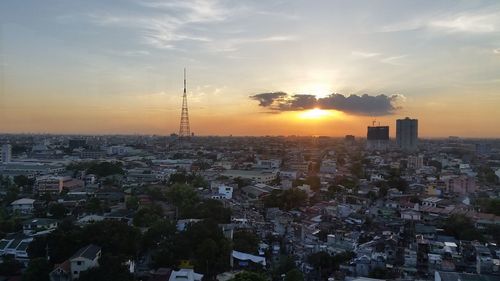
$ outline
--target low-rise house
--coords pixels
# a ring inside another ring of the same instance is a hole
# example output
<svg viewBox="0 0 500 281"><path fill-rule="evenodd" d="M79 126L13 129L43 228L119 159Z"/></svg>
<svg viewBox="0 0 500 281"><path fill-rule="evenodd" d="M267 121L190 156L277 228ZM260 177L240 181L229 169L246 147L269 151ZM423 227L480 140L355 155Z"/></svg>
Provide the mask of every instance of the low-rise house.
<svg viewBox="0 0 500 281"><path fill-rule="evenodd" d="M11 205L13 212L15 212L24 215L29 215L33 213L35 200L34 199L26 198L22 198L12 202L10 205Z"/></svg>
<svg viewBox="0 0 500 281"><path fill-rule="evenodd" d="M99 259L101 256L101 247L91 244L87 246L80 249L71 257L65 261L61 264L56 266L53 271L49 275L51 281L64 281L77 280L80 276L81 273L88 270L99 266Z"/></svg>
<svg viewBox="0 0 500 281"><path fill-rule="evenodd" d="M7 236L0 241L0 256L9 255L14 257L17 261L22 263L27 264L29 260L29 255L28 257L27 249L29 245L33 240L33 238L22 234L17 233L15 234Z"/></svg>
<svg viewBox="0 0 500 281"><path fill-rule="evenodd" d="M32 235L41 232L48 232L52 231L56 229L58 225L58 220L45 218L33 218L35 219L30 219L23 222L23 233L27 235Z"/></svg>
<svg viewBox="0 0 500 281"><path fill-rule="evenodd" d="M171 281L201 281L203 277L203 275L195 272L194 271L193 269L183 268L177 271L172 271L168 280Z"/></svg>

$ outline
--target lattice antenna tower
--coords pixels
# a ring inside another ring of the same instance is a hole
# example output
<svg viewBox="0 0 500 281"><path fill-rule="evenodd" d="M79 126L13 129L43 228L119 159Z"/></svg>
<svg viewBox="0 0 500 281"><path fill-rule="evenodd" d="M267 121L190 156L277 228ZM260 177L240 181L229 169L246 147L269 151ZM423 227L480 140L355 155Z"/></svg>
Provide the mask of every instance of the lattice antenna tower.
<svg viewBox="0 0 500 281"><path fill-rule="evenodd" d="M184 87L183 94L182 109L181 116L179 133L179 137L185 139L190 137L191 136L190 129L188 111L187 99L186 84L186 70L184 67Z"/></svg>

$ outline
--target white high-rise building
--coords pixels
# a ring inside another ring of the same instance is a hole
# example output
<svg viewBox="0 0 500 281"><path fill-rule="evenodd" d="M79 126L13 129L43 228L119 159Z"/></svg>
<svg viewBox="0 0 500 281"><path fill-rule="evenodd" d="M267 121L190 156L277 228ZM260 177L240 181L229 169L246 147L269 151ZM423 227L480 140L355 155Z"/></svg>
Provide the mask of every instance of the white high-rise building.
<svg viewBox="0 0 500 281"><path fill-rule="evenodd" d="M11 162L12 154L12 146L9 144L5 144L1 146L0 155L1 153L1 162L3 163L7 163Z"/></svg>
<svg viewBox="0 0 500 281"><path fill-rule="evenodd" d="M406 151L413 151L417 149L418 143L418 119L410 119L408 116L404 119L398 119L396 122L396 142L400 148Z"/></svg>

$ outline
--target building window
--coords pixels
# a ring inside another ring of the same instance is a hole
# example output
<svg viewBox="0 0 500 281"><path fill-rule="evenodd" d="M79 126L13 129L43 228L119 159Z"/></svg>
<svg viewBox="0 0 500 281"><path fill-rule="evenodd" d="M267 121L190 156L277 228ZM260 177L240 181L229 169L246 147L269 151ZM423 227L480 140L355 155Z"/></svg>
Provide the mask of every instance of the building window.
<svg viewBox="0 0 500 281"><path fill-rule="evenodd" d="M77 261L77 265L80 265L78 266L82 265L82 262L81 261Z"/></svg>
<svg viewBox="0 0 500 281"><path fill-rule="evenodd" d="M78 275L78 271L74 271L73 273L74 275Z"/></svg>

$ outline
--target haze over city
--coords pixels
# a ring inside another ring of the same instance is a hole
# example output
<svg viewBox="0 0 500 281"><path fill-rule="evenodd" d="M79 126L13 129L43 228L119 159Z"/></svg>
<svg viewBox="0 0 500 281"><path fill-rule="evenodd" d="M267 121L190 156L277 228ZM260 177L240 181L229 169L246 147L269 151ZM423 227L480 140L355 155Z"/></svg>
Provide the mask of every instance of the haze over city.
<svg viewBox="0 0 500 281"><path fill-rule="evenodd" d="M408 116L419 119L421 137L499 137L500 71L500 3L496 1L182 1L130 0L124 1L1 1L0 9L0 133L160 134L178 133L182 98L182 69L187 68L187 94L192 132L198 135L315 135L341 136L348 134L363 136L372 121L393 127L396 119Z"/></svg>

